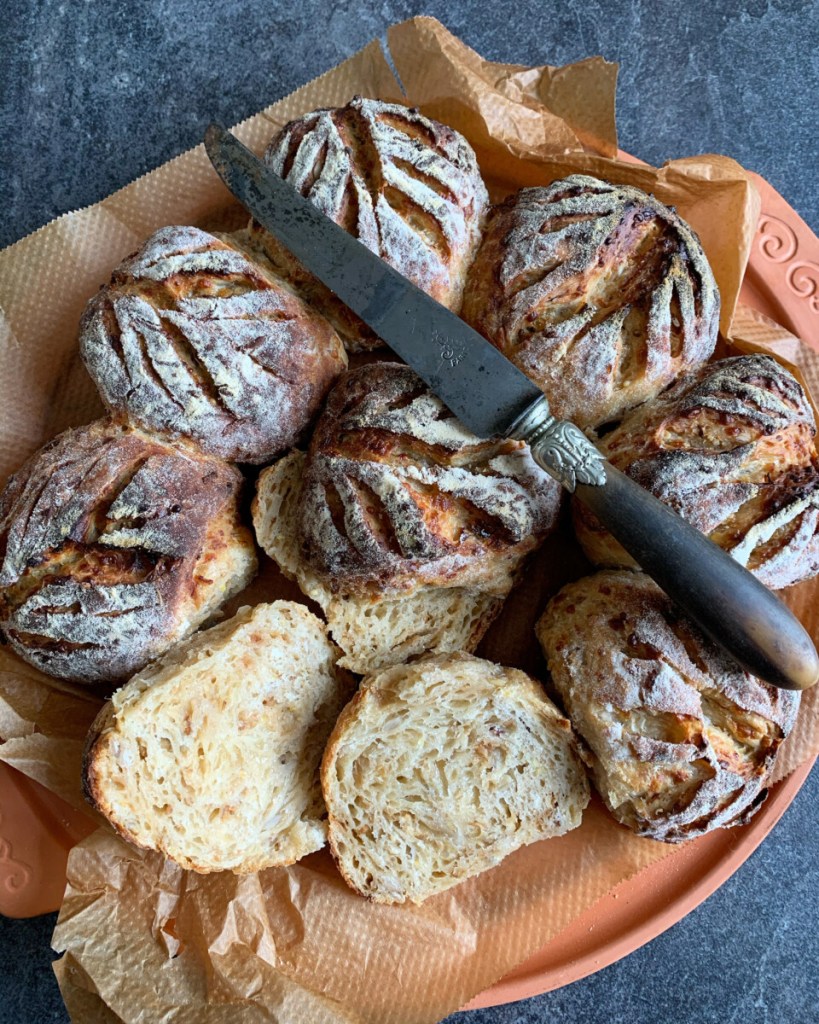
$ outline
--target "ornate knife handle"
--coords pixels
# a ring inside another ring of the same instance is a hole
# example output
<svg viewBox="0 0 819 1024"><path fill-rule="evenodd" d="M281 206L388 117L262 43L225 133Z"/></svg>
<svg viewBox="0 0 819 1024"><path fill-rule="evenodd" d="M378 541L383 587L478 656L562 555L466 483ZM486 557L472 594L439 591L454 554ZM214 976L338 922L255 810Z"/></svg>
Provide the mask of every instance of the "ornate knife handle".
<svg viewBox="0 0 819 1024"><path fill-rule="evenodd" d="M737 561L634 481L611 465L575 425L552 417L545 398L534 403L514 424L509 436L529 443L534 460L586 505L648 575L719 645L752 674L778 687L799 690L811 687L819 678L819 657L810 636L789 609Z"/></svg>

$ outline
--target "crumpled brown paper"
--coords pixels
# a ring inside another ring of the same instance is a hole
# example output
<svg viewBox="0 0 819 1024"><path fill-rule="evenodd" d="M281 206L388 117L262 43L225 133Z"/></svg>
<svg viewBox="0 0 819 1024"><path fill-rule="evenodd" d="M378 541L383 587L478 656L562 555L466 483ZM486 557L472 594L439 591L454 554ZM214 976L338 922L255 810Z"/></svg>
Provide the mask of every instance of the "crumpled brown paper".
<svg viewBox="0 0 819 1024"><path fill-rule="evenodd" d="M244 877L188 874L158 855L128 846L104 826L74 849L68 864L68 888L54 939L59 983L74 1022L237 1022L411 1024L436 1021L484 989L548 941L611 888L673 850L669 846L631 836L593 801L580 828L567 836L518 851L497 868L417 907L372 906L345 887L325 850L291 867ZM816 385L819 357L746 314L733 315L756 224L759 199L743 170L728 158L711 156L671 162L659 170L617 159L613 112L616 68L597 57L566 68L530 68L486 62L430 18L420 18L391 28L388 43L409 102L463 131L474 145L494 197L573 172L586 172L637 185L672 203L700 234L723 294L723 331L737 342L765 347L769 340ZM0 378L0 479L56 431L93 419L101 407L76 351L76 324L85 301L107 279L114 264L162 224L237 227L243 217L197 147L89 209L66 215L0 254L0 345L5 373ZM0 757L81 807L79 769L83 736L100 703L95 696L50 681L0 648ZM482 655L545 676L531 626L547 600L563 583L590 570L564 526L547 542L480 648ZM399 101L403 95L377 41L356 56L239 126L237 134L258 152L288 119L317 106L340 105L356 93ZM814 690L804 702L797 729L783 749L779 778L819 750L819 701ZM235 605L298 594L269 565ZM817 635L819 583L789 590L787 599Z"/></svg>

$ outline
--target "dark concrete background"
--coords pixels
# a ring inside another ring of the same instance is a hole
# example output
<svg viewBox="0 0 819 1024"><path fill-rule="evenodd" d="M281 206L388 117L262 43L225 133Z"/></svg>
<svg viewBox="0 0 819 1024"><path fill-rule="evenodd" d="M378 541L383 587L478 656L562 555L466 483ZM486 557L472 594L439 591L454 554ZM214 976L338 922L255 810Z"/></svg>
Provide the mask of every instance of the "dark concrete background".
<svg viewBox="0 0 819 1024"><path fill-rule="evenodd" d="M433 14L483 55L506 62L559 64L597 53L621 63L617 118L623 147L651 162L708 151L727 153L768 178L816 231L819 227L816 97L819 92L819 5L809 0L720 0L673 4L664 0L519 0L514 4L430 0L425 4L387 0L367 5L352 2L228 0L212 5L192 0L6 0L0 14L0 210L0 245L9 244L63 212L91 203L201 140L204 124L215 118L232 125L353 53L390 24L416 14ZM818 775L815 771L773 834L733 878L688 918L629 958L558 992L501 1008L460 1016L458 1024L532 1024L543 1021L589 1024L815 1024L819 1019L819 965ZM0 919L0 1022L19 1024L67 1020L49 965L52 917L20 922Z"/></svg>

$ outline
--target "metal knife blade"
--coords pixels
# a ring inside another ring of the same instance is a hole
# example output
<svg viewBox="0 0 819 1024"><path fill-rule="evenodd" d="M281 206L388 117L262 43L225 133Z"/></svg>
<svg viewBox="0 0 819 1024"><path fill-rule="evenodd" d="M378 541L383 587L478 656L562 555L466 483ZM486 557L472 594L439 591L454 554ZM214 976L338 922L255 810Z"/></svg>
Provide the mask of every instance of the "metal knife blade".
<svg viewBox="0 0 819 1024"><path fill-rule="evenodd" d="M718 643L748 671L778 686L802 690L819 680L819 656L809 635L784 604L726 552L607 461L576 425L552 417L545 397L509 360L450 311L425 294L323 214L223 128L211 124L204 139L208 155L227 186L256 218L410 365L468 428L484 438L505 433L528 442L533 459L582 500L644 569Z"/></svg>
<svg viewBox="0 0 819 1024"><path fill-rule="evenodd" d="M469 429L483 438L504 434L535 400L545 401L539 389L511 362L460 318L418 288L318 210L292 186L269 168L222 126L210 124L205 136L205 146L212 165L230 190L256 218L398 354L403 357Z"/></svg>

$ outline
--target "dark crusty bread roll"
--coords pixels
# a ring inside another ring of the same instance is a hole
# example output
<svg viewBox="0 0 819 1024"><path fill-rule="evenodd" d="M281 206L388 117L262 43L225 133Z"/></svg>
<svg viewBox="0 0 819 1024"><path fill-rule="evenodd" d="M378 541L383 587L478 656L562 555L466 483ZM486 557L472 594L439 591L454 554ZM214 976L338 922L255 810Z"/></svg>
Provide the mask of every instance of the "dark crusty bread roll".
<svg viewBox="0 0 819 1024"><path fill-rule="evenodd" d="M645 574L625 571L604 571L564 587L548 606L536 629L554 682L574 727L582 740L581 752L591 768L595 784L615 818L639 834L668 842L681 842L717 828L746 822L760 806L779 745L793 727L800 694L771 687L740 669L725 653L696 629Z"/></svg>
<svg viewBox="0 0 819 1024"><path fill-rule="evenodd" d="M156 434L193 439L206 451L235 462L264 463L297 441L317 411L334 378L346 367L346 354L339 338L326 320L308 306L285 284L225 241L194 227L162 227L114 271L111 280L88 304L81 323L80 346L83 359L109 410Z"/></svg>
<svg viewBox="0 0 819 1024"><path fill-rule="evenodd" d="M333 589L356 592L375 584L385 590L406 590L429 584L446 587L472 585L505 596L523 557L537 546L556 521L560 500L560 487L534 464L524 443L505 438L481 439L467 431L409 366L378 362L344 374L330 394L309 448L302 495L301 538L306 559Z"/></svg>
<svg viewBox="0 0 819 1024"><path fill-rule="evenodd" d="M63 433L41 449L9 480L0 500L0 628L13 649L27 661L51 675L81 683L113 682L126 678L198 626L251 579L257 566L252 538L239 521L237 504L242 478L238 471L221 460L168 444L139 431L103 420Z"/></svg>
<svg viewBox="0 0 819 1024"><path fill-rule="evenodd" d="M719 297L715 279L695 233L669 208L634 187L613 185L592 177L574 175L545 187L525 188L490 211L483 241L470 271L461 315L524 371L545 393L556 416L569 419L587 429L610 421L659 392L681 372L708 359L716 345L719 317Z"/></svg>
<svg viewBox="0 0 819 1024"><path fill-rule="evenodd" d="M800 385L790 372L768 356L754 354L717 361L688 373L663 394L627 415L619 426L604 438L599 447L615 466L627 473L731 554L768 586L777 589L805 580L819 572L819 460L814 441L816 429L813 412ZM574 504L576 533L588 557L595 563L610 566L634 566L633 560L584 507Z"/></svg>
<svg viewBox="0 0 819 1024"><path fill-rule="evenodd" d="M467 270L479 242L488 198L472 148L458 132L405 106L357 97L342 108L315 110L287 124L271 141L264 160L328 216L431 296L457 312L460 308ZM251 236L267 255L333 323L350 349L372 348L380 343L373 333L268 234L251 221Z"/></svg>

